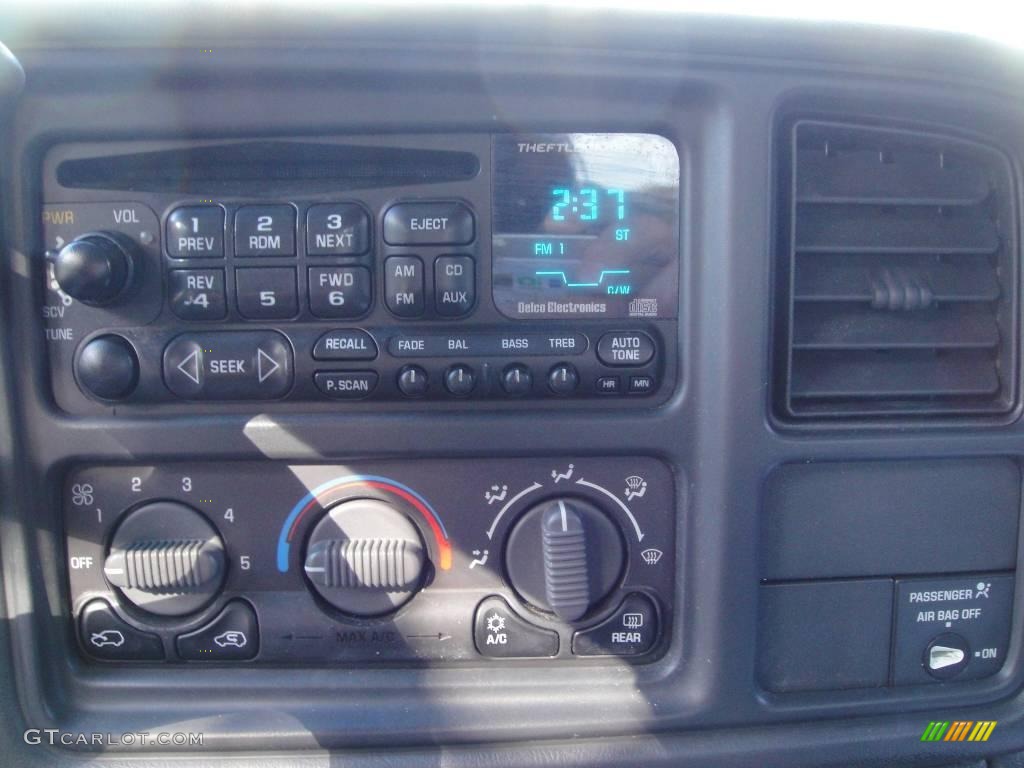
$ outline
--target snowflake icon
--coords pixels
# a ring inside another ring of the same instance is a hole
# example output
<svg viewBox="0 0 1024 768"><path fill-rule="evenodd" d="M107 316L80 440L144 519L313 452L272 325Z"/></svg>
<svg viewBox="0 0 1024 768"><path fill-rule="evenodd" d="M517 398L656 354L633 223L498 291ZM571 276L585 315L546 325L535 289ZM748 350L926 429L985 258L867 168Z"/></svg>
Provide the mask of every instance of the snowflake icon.
<svg viewBox="0 0 1024 768"><path fill-rule="evenodd" d="M505 627L506 623L503 617L496 613L492 613L487 618L486 625L487 623L487 630L492 633L497 633L502 631Z"/></svg>

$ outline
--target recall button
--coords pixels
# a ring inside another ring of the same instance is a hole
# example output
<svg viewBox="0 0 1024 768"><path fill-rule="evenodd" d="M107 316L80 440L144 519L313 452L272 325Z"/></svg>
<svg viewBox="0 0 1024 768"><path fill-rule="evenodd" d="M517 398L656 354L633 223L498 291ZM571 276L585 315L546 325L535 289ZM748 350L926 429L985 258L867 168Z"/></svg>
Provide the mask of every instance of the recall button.
<svg viewBox="0 0 1024 768"><path fill-rule="evenodd" d="M291 387L293 362L291 348L284 336L274 331L253 331L249 332L233 332L185 334L177 337L168 344L163 354L163 375L168 389L179 397L192 400L249 400L276 399L286 394Z"/></svg>
<svg viewBox="0 0 1024 768"><path fill-rule="evenodd" d="M471 243L475 236L475 222L472 212L463 203L453 202L404 203L394 205L386 212L383 224L384 240L391 245L465 245Z"/></svg>
<svg viewBox="0 0 1024 768"><path fill-rule="evenodd" d="M610 617L595 627L577 632L573 637L572 648L574 654L582 656L610 655L621 656L633 656L647 653L654 645L658 637L658 616L653 602L645 596L635 593L628 596Z"/></svg>
<svg viewBox="0 0 1024 768"><path fill-rule="evenodd" d="M366 397L372 393L378 383L378 373L371 371L317 371L314 376L315 385L323 394L333 398L342 399L358 399Z"/></svg>
<svg viewBox="0 0 1024 768"><path fill-rule="evenodd" d="M609 366L644 366L653 359L655 352L655 346L653 340L644 332L609 332L602 336L597 345L597 355L601 362Z"/></svg>
<svg viewBox="0 0 1024 768"><path fill-rule="evenodd" d="M377 357L378 349L374 339L365 331L358 329L340 329L327 332L318 339L313 350L313 358L317 360L371 360Z"/></svg>

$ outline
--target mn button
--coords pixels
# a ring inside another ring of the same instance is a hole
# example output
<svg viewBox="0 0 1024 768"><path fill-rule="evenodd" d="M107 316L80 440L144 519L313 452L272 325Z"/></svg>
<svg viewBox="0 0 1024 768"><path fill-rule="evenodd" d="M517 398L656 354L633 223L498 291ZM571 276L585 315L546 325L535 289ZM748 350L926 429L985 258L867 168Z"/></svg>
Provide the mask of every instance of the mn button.
<svg viewBox="0 0 1024 768"><path fill-rule="evenodd" d="M251 400L279 398L288 392L292 383L292 353L290 345L283 335L271 331L191 334L182 335L173 340L164 351L163 367L166 386L178 397L195 400Z"/></svg>

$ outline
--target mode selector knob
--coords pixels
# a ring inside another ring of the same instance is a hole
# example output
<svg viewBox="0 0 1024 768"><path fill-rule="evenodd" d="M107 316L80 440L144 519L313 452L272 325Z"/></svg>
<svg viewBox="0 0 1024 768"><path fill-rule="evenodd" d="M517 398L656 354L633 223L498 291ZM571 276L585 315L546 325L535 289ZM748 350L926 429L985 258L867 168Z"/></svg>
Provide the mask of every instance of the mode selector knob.
<svg viewBox="0 0 1024 768"><path fill-rule="evenodd" d="M364 617L377 616L392 612L409 600L420 589L427 564L427 553L417 528L407 516L387 503L374 499L356 499L333 506L312 531L307 545L304 568L307 579L317 594L330 604L349 615Z"/></svg>
<svg viewBox="0 0 1024 768"><path fill-rule="evenodd" d="M106 232L97 232L84 235L64 245L52 260L54 278L64 293L87 305L101 306L113 303L128 291L138 262L135 245L130 239L118 233Z"/></svg>
<svg viewBox="0 0 1024 768"><path fill-rule="evenodd" d="M108 582L139 608L161 616L180 616L197 610L205 605L219 592L226 573L226 561L223 541L209 521L195 509L176 502L163 501L146 504L129 513L117 528L104 564L104 574Z"/></svg>
<svg viewBox="0 0 1024 768"><path fill-rule="evenodd" d="M625 549L618 526L603 512L588 501L571 498L555 498L537 505L526 512L511 531L506 551L507 570L513 587L527 602L568 622L575 622L587 614L591 607L605 598L619 582L625 561Z"/></svg>

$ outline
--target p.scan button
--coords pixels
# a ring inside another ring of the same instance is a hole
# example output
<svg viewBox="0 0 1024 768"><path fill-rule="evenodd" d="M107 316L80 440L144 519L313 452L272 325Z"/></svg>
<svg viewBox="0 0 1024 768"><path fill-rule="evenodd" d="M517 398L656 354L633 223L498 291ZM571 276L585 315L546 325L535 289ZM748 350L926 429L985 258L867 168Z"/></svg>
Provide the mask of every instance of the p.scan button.
<svg viewBox="0 0 1024 768"><path fill-rule="evenodd" d="M165 349L163 357L163 376L168 389L178 397L193 400L255 400L276 399L286 394L291 389L293 364L291 346L282 334L272 331L233 332L185 334L172 340Z"/></svg>

